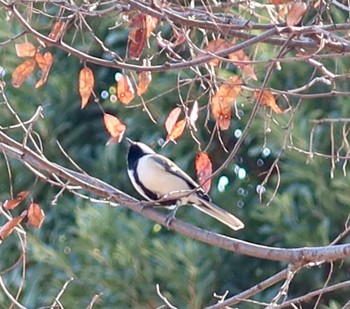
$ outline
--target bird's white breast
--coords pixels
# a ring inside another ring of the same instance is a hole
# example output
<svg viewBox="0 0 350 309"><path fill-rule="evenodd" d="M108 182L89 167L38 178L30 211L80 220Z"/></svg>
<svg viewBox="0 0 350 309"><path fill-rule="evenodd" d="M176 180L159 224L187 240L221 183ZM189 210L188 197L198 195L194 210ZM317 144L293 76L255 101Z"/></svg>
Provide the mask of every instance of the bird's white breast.
<svg viewBox="0 0 350 309"><path fill-rule="evenodd" d="M190 190L190 188L185 180L178 176L173 174L168 171L157 161L153 159L152 155L146 155L139 159L137 167L137 171L138 177L140 181L144 187L158 195L159 198L163 197L173 192ZM171 195L171 197L175 197L176 195ZM174 165L175 170L176 169L176 165ZM183 195L183 193L179 195Z"/></svg>

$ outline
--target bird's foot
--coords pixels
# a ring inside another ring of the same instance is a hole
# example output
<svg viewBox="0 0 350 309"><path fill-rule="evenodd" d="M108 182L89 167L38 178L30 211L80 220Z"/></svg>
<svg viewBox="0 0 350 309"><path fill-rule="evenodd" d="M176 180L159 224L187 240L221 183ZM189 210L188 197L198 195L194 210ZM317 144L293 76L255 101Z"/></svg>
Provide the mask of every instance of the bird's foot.
<svg viewBox="0 0 350 309"><path fill-rule="evenodd" d="M176 213L180 205L176 205L176 207L171 211L167 217L166 216L165 223L167 228L170 229L170 225L175 218Z"/></svg>
<svg viewBox="0 0 350 309"><path fill-rule="evenodd" d="M173 211L166 217L165 222L167 228L170 229L170 225L175 218L174 213L173 215Z"/></svg>

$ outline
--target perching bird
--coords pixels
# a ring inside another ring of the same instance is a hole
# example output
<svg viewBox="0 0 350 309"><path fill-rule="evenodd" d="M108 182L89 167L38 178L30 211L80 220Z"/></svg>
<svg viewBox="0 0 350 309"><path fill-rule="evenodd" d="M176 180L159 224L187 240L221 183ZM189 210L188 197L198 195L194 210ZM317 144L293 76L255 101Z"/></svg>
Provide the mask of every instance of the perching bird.
<svg viewBox="0 0 350 309"><path fill-rule="evenodd" d="M144 144L127 139L130 145L127 157L128 170L128 174L133 185L138 192L145 198L150 201L157 201L163 199L163 201L158 202L159 205L168 206L174 205L178 206L182 205L191 204L199 210L220 221L234 230L242 229L244 225L240 220L228 212L220 208L212 203L209 196L199 186L194 180L169 159L161 155L155 153L151 148Z"/></svg>

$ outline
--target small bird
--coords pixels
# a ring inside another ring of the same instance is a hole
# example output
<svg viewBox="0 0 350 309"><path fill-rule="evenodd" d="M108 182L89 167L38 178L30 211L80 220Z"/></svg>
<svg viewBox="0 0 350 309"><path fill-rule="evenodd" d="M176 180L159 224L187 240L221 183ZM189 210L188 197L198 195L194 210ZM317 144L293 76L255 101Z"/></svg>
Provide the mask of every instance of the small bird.
<svg viewBox="0 0 350 309"><path fill-rule="evenodd" d="M174 163L167 158L154 152L151 148L144 144L139 142L135 142L127 138L130 145L127 157L128 173L130 179L135 189L145 198L150 201L157 201L157 205L168 206L175 205L176 207L172 217L173 219L178 206L190 204L199 210L220 221L234 230L242 229L245 225L240 220L233 215L217 206L211 202L210 198L198 184L187 174Z"/></svg>

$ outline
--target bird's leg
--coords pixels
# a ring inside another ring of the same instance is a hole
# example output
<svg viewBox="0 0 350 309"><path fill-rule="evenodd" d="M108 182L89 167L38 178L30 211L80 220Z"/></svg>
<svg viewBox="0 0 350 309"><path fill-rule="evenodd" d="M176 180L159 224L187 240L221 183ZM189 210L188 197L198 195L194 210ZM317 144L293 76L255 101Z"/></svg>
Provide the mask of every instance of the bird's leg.
<svg viewBox="0 0 350 309"><path fill-rule="evenodd" d="M176 203L174 210L173 208L172 210L166 218L165 222L168 229L169 229L171 223L175 218L175 214L176 216L177 211L182 204L180 200L179 199Z"/></svg>

